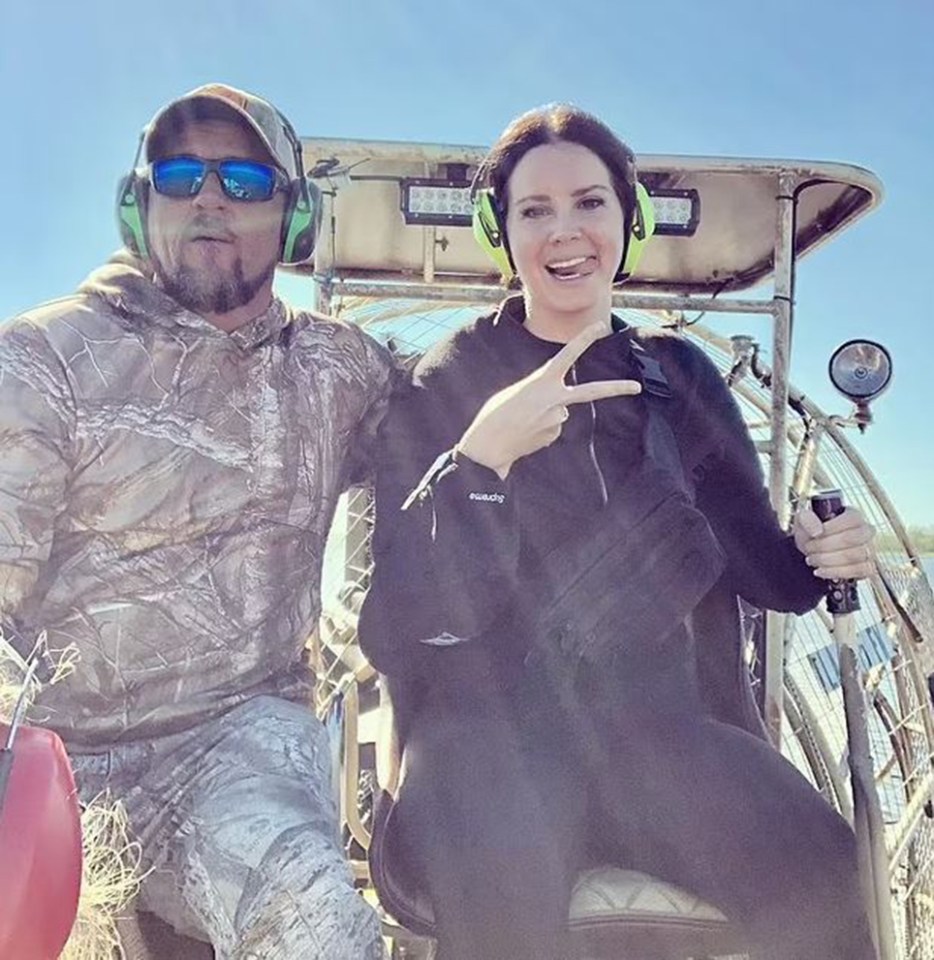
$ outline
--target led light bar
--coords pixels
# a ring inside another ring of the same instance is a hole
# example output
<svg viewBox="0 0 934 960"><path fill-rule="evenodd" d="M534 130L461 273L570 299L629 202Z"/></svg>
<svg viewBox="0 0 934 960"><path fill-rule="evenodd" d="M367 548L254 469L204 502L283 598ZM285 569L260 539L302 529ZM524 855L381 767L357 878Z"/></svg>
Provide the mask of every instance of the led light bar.
<svg viewBox="0 0 934 960"><path fill-rule="evenodd" d="M469 184L462 181L422 178L408 178L401 181L401 209L406 224L452 226L471 226L472 208ZM655 211L657 235L692 236L696 230L700 216L700 199L697 189L673 189L657 188L649 191Z"/></svg>
<svg viewBox="0 0 934 960"><path fill-rule="evenodd" d="M652 201L656 216L655 235L661 235L690 237L695 233L700 219L700 198L697 189L674 189L656 188L648 191Z"/></svg>
<svg viewBox="0 0 934 960"><path fill-rule="evenodd" d="M445 226L470 226L472 218L472 204L470 198L470 185L464 182L439 179L412 178L401 180L401 209L406 224L438 225Z"/></svg>

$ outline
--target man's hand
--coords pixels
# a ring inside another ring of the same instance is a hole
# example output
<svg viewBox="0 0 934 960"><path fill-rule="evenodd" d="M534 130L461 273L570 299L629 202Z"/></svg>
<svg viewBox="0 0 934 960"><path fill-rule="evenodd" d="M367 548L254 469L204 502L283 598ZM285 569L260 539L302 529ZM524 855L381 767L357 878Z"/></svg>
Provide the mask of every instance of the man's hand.
<svg viewBox="0 0 934 960"><path fill-rule="evenodd" d="M565 378L577 360L593 342L611 331L603 324L593 324L563 346L556 355L526 377L493 395L482 407L457 445L457 450L470 459L495 471L504 480L515 461L549 445L557 439L569 414L568 406L615 396L639 394L642 386L635 380L596 381L578 385L567 385Z"/></svg>
<svg viewBox="0 0 934 960"><path fill-rule="evenodd" d="M836 517L822 522L808 506L798 511L794 524L794 537L797 548L805 557L817 577L830 580L863 579L871 574L873 567L872 542L875 532L872 526L867 523L858 510L848 507Z"/></svg>

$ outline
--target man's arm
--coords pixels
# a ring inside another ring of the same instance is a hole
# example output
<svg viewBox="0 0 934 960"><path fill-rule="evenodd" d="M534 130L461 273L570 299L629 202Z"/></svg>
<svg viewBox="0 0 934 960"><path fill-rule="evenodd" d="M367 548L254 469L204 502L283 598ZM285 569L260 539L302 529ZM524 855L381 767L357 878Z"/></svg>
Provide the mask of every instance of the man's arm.
<svg viewBox="0 0 934 960"><path fill-rule="evenodd" d="M22 607L31 595L51 549L55 518L64 508L74 434L74 404L63 365L40 332L25 321L13 321L0 331L0 625L9 639L15 639ZM24 636L19 643L31 646L33 638Z"/></svg>
<svg viewBox="0 0 934 960"><path fill-rule="evenodd" d="M404 386L409 378L401 363L384 347L367 334L355 327L350 332L359 339L358 361L360 365L357 374L365 392L365 405L363 414L353 433L344 466L342 488L372 482L375 471L379 427L386 415L392 395Z"/></svg>

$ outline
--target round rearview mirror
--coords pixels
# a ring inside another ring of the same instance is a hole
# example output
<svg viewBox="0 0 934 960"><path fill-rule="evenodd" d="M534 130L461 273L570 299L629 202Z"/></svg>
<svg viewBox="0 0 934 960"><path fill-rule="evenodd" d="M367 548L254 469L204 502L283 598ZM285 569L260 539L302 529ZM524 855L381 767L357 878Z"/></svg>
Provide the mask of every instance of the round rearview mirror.
<svg viewBox="0 0 934 960"><path fill-rule="evenodd" d="M863 405L879 396L889 384L892 374L892 363L890 354L881 344L867 340L851 340L838 347L831 357L829 364L829 376L834 386L844 395L858 404Z"/></svg>

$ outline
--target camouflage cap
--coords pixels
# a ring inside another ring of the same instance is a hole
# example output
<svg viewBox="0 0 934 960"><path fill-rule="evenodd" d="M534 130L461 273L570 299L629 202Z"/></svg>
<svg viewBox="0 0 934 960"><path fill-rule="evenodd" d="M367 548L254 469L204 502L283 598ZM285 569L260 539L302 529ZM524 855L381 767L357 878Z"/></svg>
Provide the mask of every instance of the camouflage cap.
<svg viewBox="0 0 934 960"><path fill-rule="evenodd" d="M144 134L144 155L147 163L159 157L165 146L165 142L182 123L200 120L235 118L246 125L258 138L273 162L283 170L291 180L301 177L303 172L298 166L295 147L297 140L287 120L267 100L224 84L213 83L201 86L185 94L162 108L149 123Z"/></svg>

